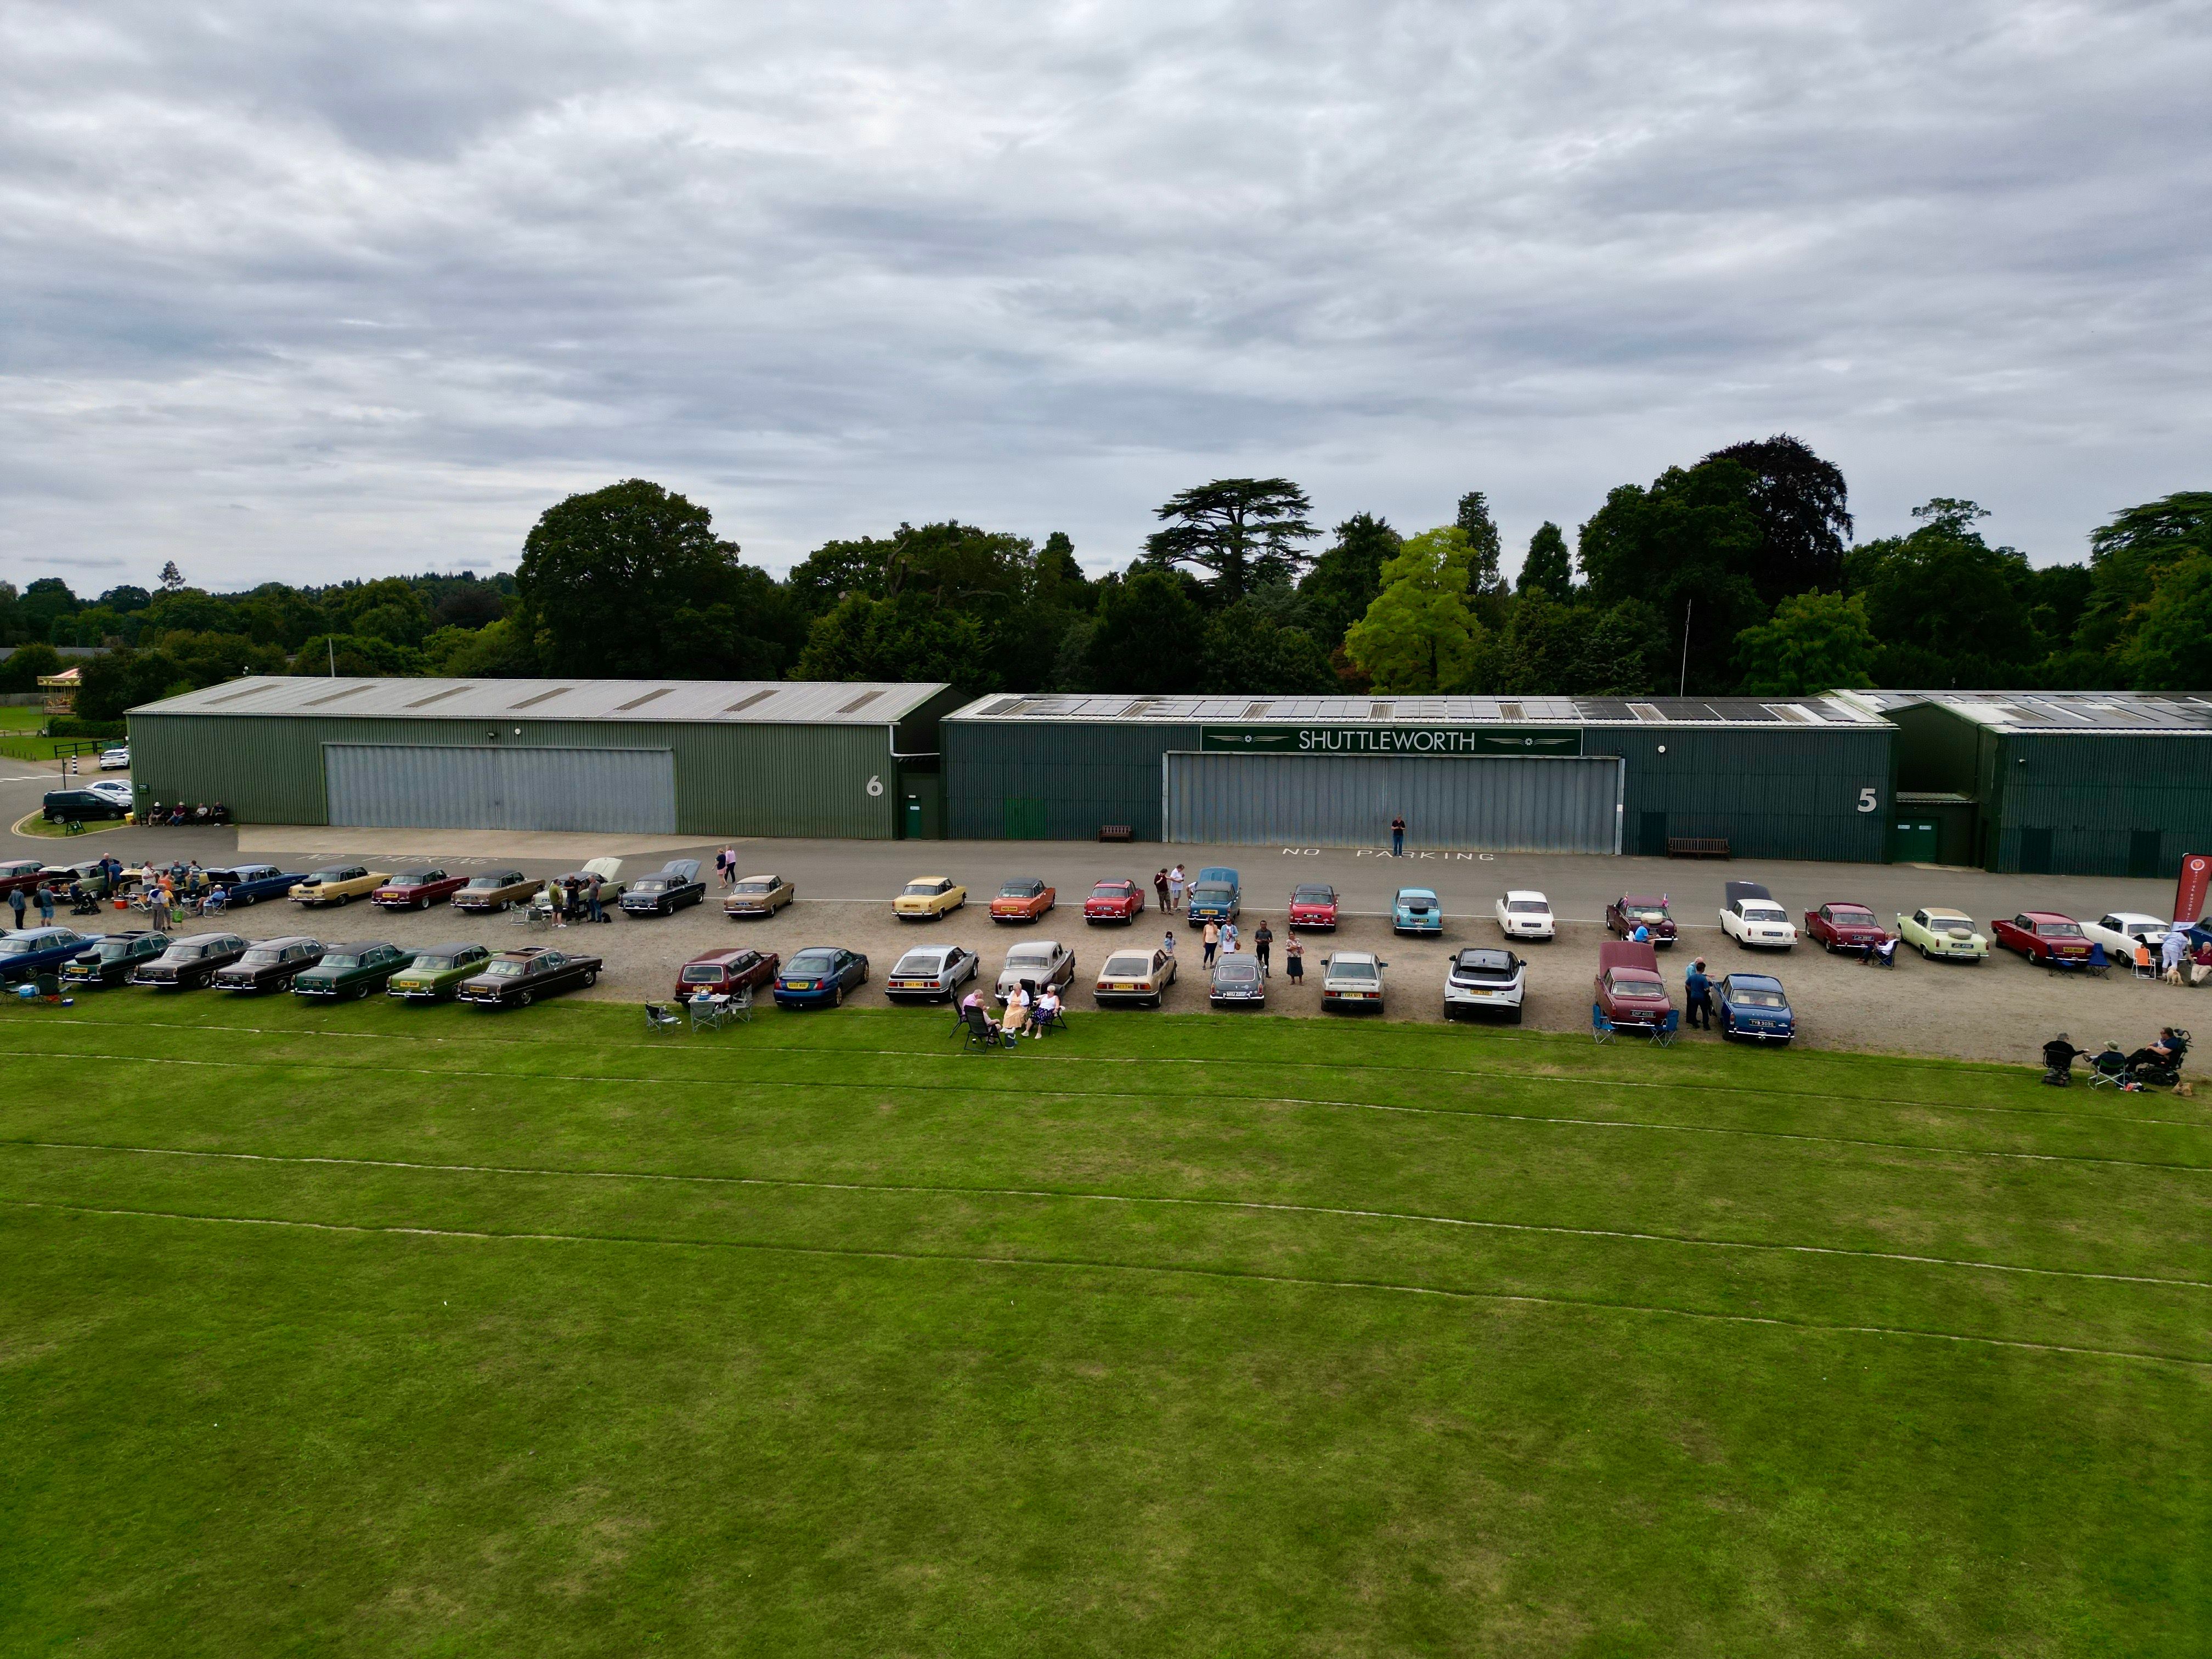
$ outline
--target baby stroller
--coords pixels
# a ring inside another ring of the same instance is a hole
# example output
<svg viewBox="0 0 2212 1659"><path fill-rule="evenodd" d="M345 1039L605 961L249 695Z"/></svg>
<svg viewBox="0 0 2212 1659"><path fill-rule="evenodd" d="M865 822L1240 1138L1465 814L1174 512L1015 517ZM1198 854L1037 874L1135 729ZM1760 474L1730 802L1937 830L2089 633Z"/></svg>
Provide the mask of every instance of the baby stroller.
<svg viewBox="0 0 2212 1659"><path fill-rule="evenodd" d="M71 904L70 914L75 916L96 915L100 914L100 906L96 898L86 890L81 883L72 883L69 890Z"/></svg>

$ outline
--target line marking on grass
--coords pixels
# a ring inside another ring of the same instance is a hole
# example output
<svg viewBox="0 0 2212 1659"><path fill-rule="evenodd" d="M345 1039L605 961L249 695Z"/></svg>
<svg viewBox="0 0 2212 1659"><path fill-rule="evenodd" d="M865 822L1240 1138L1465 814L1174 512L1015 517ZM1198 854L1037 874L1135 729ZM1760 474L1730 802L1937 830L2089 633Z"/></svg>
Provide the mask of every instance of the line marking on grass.
<svg viewBox="0 0 2212 1659"><path fill-rule="evenodd" d="M1215 1103L1273 1104L1443 1117L1476 1121L1719 1136L1883 1150L1940 1157L1973 1158L2212 1174L2212 1164L2122 1158L2086 1154L2042 1153L2001 1149L1975 1149L1723 1126L1660 1123L1635 1120L1606 1120L1347 1100L1213 1092L1206 1097ZM378 1074L574 1085L631 1085L665 1087L838 1089L965 1094L975 1092L934 1085L802 1079L660 1077L575 1073L556 1074L378 1066ZM163 1066L264 1072L281 1068L351 1073L360 1068L317 1061L226 1060L146 1055L17 1050L17 1057L101 1060ZM1012 1091L1023 1098L1154 1098L1130 1091L1027 1090Z"/></svg>
<svg viewBox="0 0 2212 1659"><path fill-rule="evenodd" d="M1569 1226L1273 1200L1111 1193L1081 1189L1000 1188L922 1183L837 1182L791 1178L562 1167L484 1165L307 1154L285 1154L40 1140L5 1140L1 1145L27 1148L208 1160L583 1180L750 1187L827 1192L994 1198L1235 1210L1405 1222L1430 1225L1763 1253L1800 1254L1989 1272L2212 1291L2212 1280L2057 1268L1877 1250Z"/></svg>
<svg viewBox="0 0 2212 1659"><path fill-rule="evenodd" d="M2118 1350L1906 1328L1830 1323L1598 1299L1438 1287L1375 1279L1338 1279L1263 1273L1237 1269L1046 1257L1006 1257L955 1253L909 1252L727 1240L700 1240L614 1234L493 1231L393 1224L337 1223L89 1206L0 1198L11 1207L112 1218L291 1230L369 1237L394 1236L495 1243L551 1243L739 1252L927 1264L960 1264L1030 1270L1090 1271L1332 1290L1370 1291L1422 1297L1676 1317L1699 1322L1755 1326L1826 1334L1911 1339L2074 1356L2159 1363L2212 1373L2212 1361L2148 1351Z"/></svg>

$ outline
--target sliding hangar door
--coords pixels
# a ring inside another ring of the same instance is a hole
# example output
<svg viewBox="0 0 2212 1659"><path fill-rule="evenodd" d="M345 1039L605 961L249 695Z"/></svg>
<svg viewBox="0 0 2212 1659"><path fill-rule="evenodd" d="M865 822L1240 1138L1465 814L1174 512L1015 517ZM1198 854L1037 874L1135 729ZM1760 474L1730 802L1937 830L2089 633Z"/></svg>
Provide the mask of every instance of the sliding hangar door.
<svg viewBox="0 0 2212 1659"><path fill-rule="evenodd" d="M1624 760L1610 756L1288 754L1171 751L1164 757L1165 840L1197 844L1357 847L1388 844L1392 817L1407 820L1409 842L1425 848L1493 851L1607 854L1618 852Z"/></svg>
<svg viewBox="0 0 2212 1659"><path fill-rule="evenodd" d="M678 829L673 756L671 750L395 744L325 744L324 747L328 823L358 827L480 829L673 834Z"/></svg>

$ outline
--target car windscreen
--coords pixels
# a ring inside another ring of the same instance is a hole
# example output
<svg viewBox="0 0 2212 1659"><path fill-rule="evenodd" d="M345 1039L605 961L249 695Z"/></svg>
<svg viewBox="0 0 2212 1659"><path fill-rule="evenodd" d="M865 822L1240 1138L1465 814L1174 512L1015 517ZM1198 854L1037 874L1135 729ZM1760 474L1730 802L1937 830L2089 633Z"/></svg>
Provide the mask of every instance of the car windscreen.
<svg viewBox="0 0 2212 1659"><path fill-rule="evenodd" d="M471 889L483 890L495 889L510 884L508 878L501 875L480 875L471 878L467 884Z"/></svg>
<svg viewBox="0 0 2212 1659"><path fill-rule="evenodd" d="M1011 951L1006 960L1007 968L1040 968L1048 965L1053 959L1053 952L1045 947L1025 947Z"/></svg>
<svg viewBox="0 0 2212 1659"><path fill-rule="evenodd" d="M708 963L686 964L682 971L681 979L684 983L719 983L726 975L726 969L719 965Z"/></svg>
<svg viewBox="0 0 2212 1659"><path fill-rule="evenodd" d="M1516 899L1508 901L1508 909L1510 913L1524 914L1547 914L1548 908L1543 901L1528 899Z"/></svg>
<svg viewBox="0 0 2212 1659"><path fill-rule="evenodd" d="M1787 1006L1785 998L1779 993L1762 988L1737 987L1731 991L1730 1001L1739 1006L1755 1008L1778 1009Z"/></svg>
<svg viewBox="0 0 2212 1659"><path fill-rule="evenodd" d="M1782 921L1787 920L1787 913L1779 905L1754 902L1745 902L1740 908L1744 919L1765 921ZM1839 913L1838 919L1850 919L1842 916Z"/></svg>
<svg viewBox="0 0 2212 1659"><path fill-rule="evenodd" d="M1012 881L1003 884L999 896L1027 898L1041 895L1043 890L1042 882Z"/></svg>
<svg viewBox="0 0 2212 1659"><path fill-rule="evenodd" d="M1108 959L1103 970L1103 976L1114 978L1133 978L1146 976L1150 973L1152 964L1150 957L1143 954L1117 955Z"/></svg>
<svg viewBox="0 0 2212 1659"><path fill-rule="evenodd" d="M40 940L21 937L0 939L0 954L24 954L46 948L52 944L52 940Z"/></svg>
<svg viewBox="0 0 2212 1659"><path fill-rule="evenodd" d="M1326 886L1302 886L1294 890L1292 902L1324 904L1334 902L1334 890Z"/></svg>
<svg viewBox="0 0 2212 1659"><path fill-rule="evenodd" d="M1116 899L1126 897L1132 890L1132 884L1125 882L1099 883L1094 889L1092 897Z"/></svg>
<svg viewBox="0 0 2212 1659"><path fill-rule="evenodd" d="M1873 925L1875 920L1871 911L1863 907L1849 905L1832 905L1829 908L1830 919L1834 921L1853 925Z"/></svg>
<svg viewBox="0 0 2212 1659"><path fill-rule="evenodd" d="M283 959L283 951L282 947L264 947L255 948L247 951L241 960L241 966L258 966L274 964Z"/></svg>
<svg viewBox="0 0 2212 1659"><path fill-rule="evenodd" d="M1225 903L1232 897L1233 890L1224 885L1208 884L1197 887L1193 890L1193 897L1200 902L1210 903Z"/></svg>
<svg viewBox="0 0 2212 1659"><path fill-rule="evenodd" d="M2081 929L2078 925L2070 921L2059 922L2044 922L2037 924L2035 930L2039 936L2051 938L2078 938L2082 936Z"/></svg>
<svg viewBox="0 0 2212 1659"><path fill-rule="evenodd" d="M443 972L458 965L453 956L428 953L423 953L417 956L411 965L415 970L425 972Z"/></svg>
<svg viewBox="0 0 2212 1659"><path fill-rule="evenodd" d="M940 972L944 957L937 952L915 952L901 958L891 971L896 975L930 976Z"/></svg>
<svg viewBox="0 0 2212 1659"><path fill-rule="evenodd" d="M443 878L441 872L425 870L399 872L391 878L391 884L397 886L425 884L432 881Z"/></svg>
<svg viewBox="0 0 2212 1659"><path fill-rule="evenodd" d="M1504 951L1484 950L1468 950L1462 952L1455 963L1455 971L1473 976L1484 977L1510 978L1514 970L1510 957Z"/></svg>
<svg viewBox="0 0 2212 1659"><path fill-rule="evenodd" d="M794 974L818 974L829 972L835 965L835 956L828 951L808 950L801 951L793 958L787 971Z"/></svg>
<svg viewBox="0 0 2212 1659"><path fill-rule="evenodd" d="M526 964L514 961L495 961L488 964L484 969L484 976L499 977L521 976L525 972ZM325 965L334 959L325 958Z"/></svg>
<svg viewBox="0 0 2212 1659"><path fill-rule="evenodd" d="M660 875L651 875L641 878L629 890L636 894L661 890L675 884L677 878Z"/></svg>
<svg viewBox="0 0 2212 1659"><path fill-rule="evenodd" d="M1372 980L1377 975L1374 963L1364 962L1344 962L1332 964L1328 971L1329 977L1350 980Z"/></svg>
<svg viewBox="0 0 2212 1659"><path fill-rule="evenodd" d="M1260 976L1257 960L1239 957L1223 958L1217 966L1215 976L1218 981L1255 981Z"/></svg>
<svg viewBox="0 0 2212 1659"><path fill-rule="evenodd" d="M1667 909L1662 906L1632 902L1625 908L1625 915L1634 920L1650 922L1667 920Z"/></svg>
<svg viewBox="0 0 2212 1659"><path fill-rule="evenodd" d="M908 884L902 890L904 896L936 896L947 890L940 884L933 882L916 882Z"/></svg>
<svg viewBox="0 0 2212 1659"><path fill-rule="evenodd" d="M104 960L119 959L143 948L137 940L113 939L101 942L99 956Z"/></svg>
<svg viewBox="0 0 2212 1659"><path fill-rule="evenodd" d="M775 884L763 880L749 880L738 883L733 890L742 894L767 894L774 891Z"/></svg>
<svg viewBox="0 0 2212 1659"><path fill-rule="evenodd" d="M358 955L345 953L325 954L319 965L324 968L339 969L350 968L360 965L361 959Z"/></svg>
<svg viewBox="0 0 2212 1659"><path fill-rule="evenodd" d="M1930 913L1927 919L1927 925L1932 928L1948 931L1972 932L1975 925L1972 919L1964 915L1942 913Z"/></svg>
<svg viewBox="0 0 2212 1659"><path fill-rule="evenodd" d="M1663 983L1655 975L1641 970L1627 969L1615 969L1607 975L1608 984L1615 993L1641 997L1653 997L1664 995Z"/></svg>

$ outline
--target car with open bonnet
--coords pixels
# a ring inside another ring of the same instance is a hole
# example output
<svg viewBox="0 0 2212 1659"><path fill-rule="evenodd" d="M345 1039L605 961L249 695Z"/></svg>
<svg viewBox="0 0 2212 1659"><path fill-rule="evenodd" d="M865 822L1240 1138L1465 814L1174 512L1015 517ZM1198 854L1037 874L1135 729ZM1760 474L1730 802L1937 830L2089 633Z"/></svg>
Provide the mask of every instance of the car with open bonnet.
<svg viewBox="0 0 2212 1659"><path fill-rule="evenodd" d="M362 999L386 989L389 980L411 963L417 953L414 947L404 947L385 940L333 944L325 949L320 962L293 976L292 994L306 998L334 1000Z"/></svg>
<svg viewBox="0 0 2212 1659"><path fill-rule="evenodd" d="M894 900L894 915L902 921L933 921L964 907L967 897L966 889L945 875L918 877L908 881Z"/></svg>
<svg viewBox="0 0 2212 1659"><path fill-rule="evenodd" d="M1443 915L1441 901L1434 890L1423 887L1400 888L1394 897L1392 913L1393 933L1400 934L1439 934L1443 932Z"/></svg>
<svg viewBox="0 0 2212 1659"><path fill-rule="evenodd" d="M1338 951L1325 957L1322 964L1321 988L1323 1010L1382 1012L1385 1002L1384 970L1389 964L1370 951Z"/></svg>
<svg viewBox="0 0 2212 1659"><path fill-rule="evenodd" d="M298 974L319 964L324 955L324 946L315 937L297 935L257 940L237 962L216 973L212 982L215 989L252 994L289 990Z"/></svg>
<svg viewBox="0 0 2212 1659"><path fill-rule="evenodd" d="M993 922L1034 922L1055 908L1057 890L1036 877L1012 878L1004 882L988 908Z"/></svg>
<svg viewBox="0 0 2212 1659"><path fill-rule="evenodd" d="M575 955L550 947L523 947L495 953L477 975L463 981L456 989L456 1000L489 1009L501 1010L527 1006L542 998L594 985L604 963L598 956Z"/></svg>
<svg viewBox="0 0 2212 1659"><path fill-rule="evenodd" d="M1516 1024L1521 1023L1526 988L1526 963L1510 950L1491 947L1468 947L1458 951L1449 966L1443 990L1443 1016L1449 1020L1464 1014L1498 1014Z"/></svg>
<svg viewBox="0 0 2212 1659"><path fill-rule="evenodd" d="M1085 922L1132 924L1146 908L1143 887L1133 878L1105 878L1096 883L1083 908Z"/></svg>
<svg viewBox="0 0 2212 1659"><path fill-rule="evenodd" d="M143 962L132 972L129 983L132 985L164 990L189 990L206 988L218 971L239 961L250 947L247 940L235 934L217 933L191 935L172 940L162 954Z"/></svg>
<svg viewBox="0 0 2212 1659"><path fill-rule="evenodd" d="M1789 950L1797 942L1798 932L1785 909L1763 884L1752 882L1726 881L1719 923L1724 934L1746 948Z"/></svg>
<svg viewBox="0 0 2212 1659"><path fill-rule="evenodd" d="M1211 866L1200 869L1187 894L1186 916L1193 926L1211 921L1218 923L1235 921L1241 913L1241 880L1237 870L1224 866Z"/></svg>
<svg viewBox="0 0 2212 1659"><path fill-rule="evenodd" d="M1656 948L1670 948L1677 938L1677 924L1672 916L1668 895L1624 894L1607 906L1605 921L1608 930L1623 940L1630 940L1639 926L1647 931L1649 943Z"/></svg>
<svg viewBox="0 0 2212 1659"><path fill-rule="evenodd" d="M450 898L465 886L467 878L437 866L397 872L371 894L372 903L386 909L425 909L432 903Z"/></svg>
<svg viewBox="0 0 2212 1659"><path fill-rule="evenodd" d="M1501 931L1510 939L1553 939L1556 935L1556 921L1546 894L1534 890L1509 890L1495 902L1494 914Z"/></svg>
<svg viewBox="0 0 2212 1659"><path fill-rule="evenodd" d="M619 905L625 916L651 915L669 916L678 908L704 902L707 887L699 877L700 861L692 858L668 860L660 871L643 876L623 893Z"/></svg>
<svg viewBox="0 0 2212 1659"><path fill-rule="evenodd" d="M2080 924L2063 913L2027 911L2008 919L1999 918L1993 924L1996 945L2049 967L2078 967L2088 964L2092 947Z"/></svg>
<svg viewBox="0 0 2212 1659"><path fill-rule="evenodd" d="M306 873L289 889L287 897L306 908L342 907L356 897L369 896L391 878L389 872L373 872L362 866L335 866Z"/></svg>
<svg viewBox="0 0 2212 1659"><path fill-rule="evenodd" d="M1598 1013L1613 1025L1662 1025L1674 1010L1664 982L1658 971L1656 953L1651 944L1626 940L1608 940L1601 945L1598 968L1594 981L1594 1000Z"/></svg>
<svg viewBox="0 0 2212 1659"><path fill-rule="evenodd" d="M1962 911L1942 906L1928 906L1896 916L1897 932L1901 940L1917 949L1923 959L1947 958L1979 963L1986 959L1990 947L1988 939L1978 930L1972 916Z"/></svg>
<svg viewBox="0 0 2212 1659"><path fill-rule="evenodd" d="M1805 935L1831 953L1844 949L1863 952L1887 942L1889 936L1869 906L1855 902L1828 902L1805 915Z"/></svg>
<svg viewBox="0 0 2212 1659"><path fill-rule="evenodd" d="M1109 953L1094 983L1094 999L1101 1005L1161 1006L1166 987L1175 981L1177 971L1176 959L1161 947L1123 947Z"/></svg>
<svg viewBox="0 0 2212 1659"><path fill-rule="evenodd" d="M64 984L76 988L109 988L128 983L138 967L163 955L172 942L167 935L149 930L134 930L102 936L93 947L70 958L60 975Z"/></svg>
<svg viewBox="0 0 2212 1659"><path fill-rule="evenodd" d="M957 944L924 945L903 952L890 970L884 986L886 998L895 1001L951 1000L962 985L978 977L981 963L977 953Z"/></svg>
<svg viewBox="0 0 2212 1659"><path fill-rule="evenodd" d="M868 981L870 969L867 957L843 947L818 946L802 949L786 963L773 982L772 998L778 1008L841 1006L847 993Z"/></svg>
<svg viewBox="0 0 2212 1659"><path fill-rule="evenodd" d="M1338 891L1328 883L1301 883L1293 887L1288 906L1288 928L1297 931L1334 931L1339 924L1340 903Z"/></svg>
<svg viewBox="0 0 2212 1659"><path fill-rule="evenodd" d="M620 857L601 856L586 860L580 868L551 878L532 902L533 908L549 912L556 907L560 898L573 890L579 906L588 904L593 877L599 878L599 895L603 911L617 906L626 889L621 875L623 861Z"/></svg>
<svg viewBox="0 0 2212 1659"><path fill-rule="evenodd" d="M454 998L461 983L483 971L492 954L488 946L469 942L451 942L430 945L416 951L412 962L391 977L386 984L386 994L404 1004L428 1005Z"/></svg>
<svg viewBox="0 0 2212 1659"><path fill-rule="evenodd" d="M722 902L725 913L734 919L769 916L796 899L795 885L787 879L774 873L739 877Z"/></svg>

